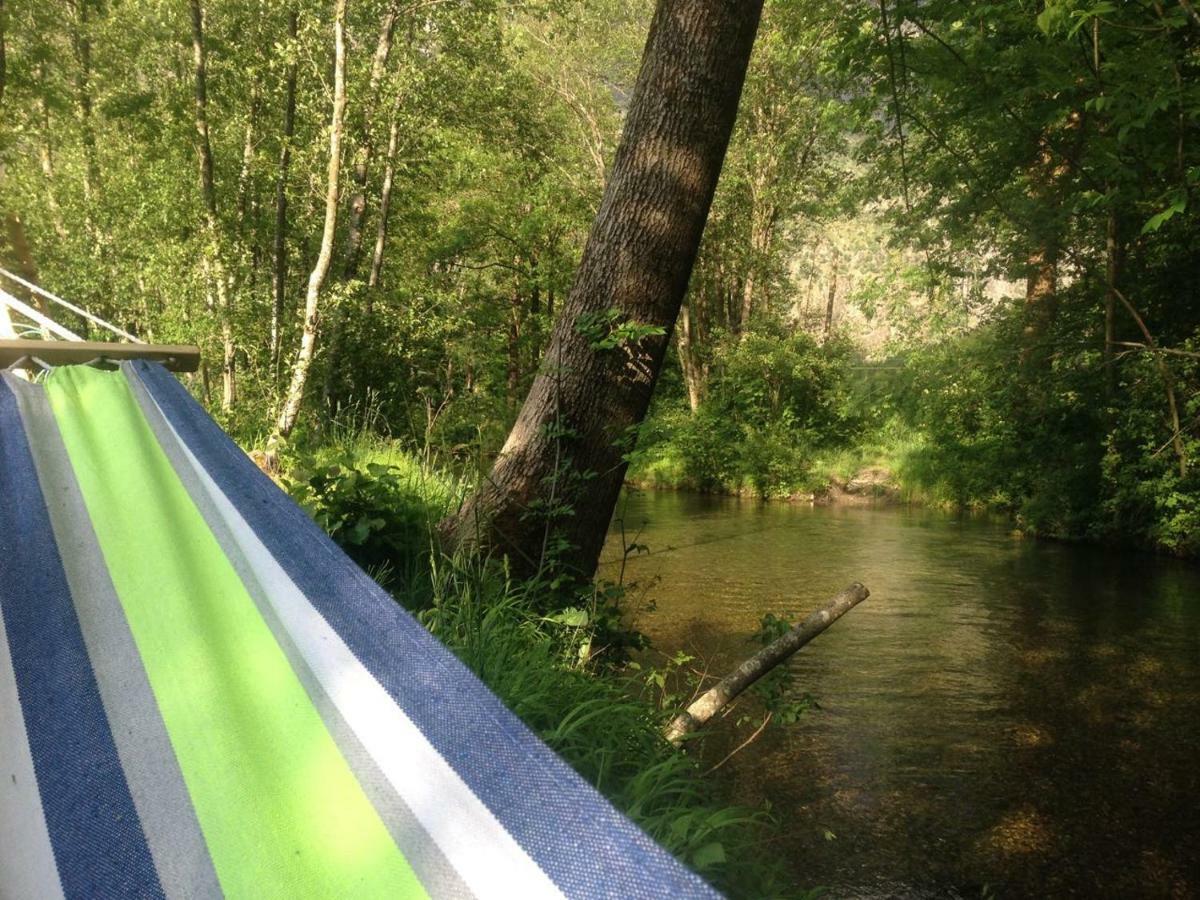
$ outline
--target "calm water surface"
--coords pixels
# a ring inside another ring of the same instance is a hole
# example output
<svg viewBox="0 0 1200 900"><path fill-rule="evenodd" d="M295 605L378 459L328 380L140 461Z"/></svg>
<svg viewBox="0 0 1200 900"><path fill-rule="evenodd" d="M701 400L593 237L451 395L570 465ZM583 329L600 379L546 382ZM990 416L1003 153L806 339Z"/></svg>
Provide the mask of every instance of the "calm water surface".
<svg viewBox="0 0 1200 900"><path fill-rule="evenodd" d="M852 580L865 582L873 595L792 660L800 684L820 704L796 725L772 730L724 767L736 794L746 802L769 801L785 827L777 849L792 861L800 884L828 886L833 897L1200 897L1200 568L1158 558L1013 538L1005 523L906 509L814 508L675 493L632 493L618 511L627 535L653 551L628 562L626 577L648 585L655 609L637 613L637 624L662 651L689 650L722 673L754 649L747 641L764 613L805 614ZM605 558L620 558L616 524Z"/></svg>

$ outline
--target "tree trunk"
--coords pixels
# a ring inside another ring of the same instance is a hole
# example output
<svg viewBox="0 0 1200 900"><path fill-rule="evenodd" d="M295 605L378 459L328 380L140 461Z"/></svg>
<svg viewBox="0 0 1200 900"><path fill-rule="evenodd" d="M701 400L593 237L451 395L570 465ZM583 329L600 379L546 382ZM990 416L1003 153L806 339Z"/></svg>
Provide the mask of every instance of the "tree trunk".
<svg viewBox="0 0 1200 900"><path fill-rule="evenodd" d="M520 278L517 277L510 296L507 334L506 389L506 399L509 410L516 410L519 400L518 392L521 378L520 340L523 305L520 289Z"/></svg>
<svg viewBox="0 0 1200 900"><path fill-rule="evenodd" d="M764 163L764 168L753 180L753 189L751 193L750 226L749 238L750 262L743 285L742 301L738 331L743 334L749 330L754 312L760 273L764 268L769 257L779 214L778 210L763 197L773 188L772 174L778 167L778 162Z"/></svg>
<svg viewBox="0 0 1200 900"><path fill-rule="evenodd" d="M94 216L99 180L99 167L96 148L91 87L91 53L90 28L88 4L92 0L73 0L75 19L72 30L72 48L76 62L74 78L75 106L85 163L83 173L84 215L85 230L93 244L93 252L98 253L101 235L96 227Z"/></svg>
<svg viewBox="0 0 1200 900"><path fill-rule="evenodd" d="M1037 223L1037 230L1032 235L1034 246L1028 258L1026 277L1024 344L1021 354L1022 363L1027 364L1047 359L1045 337L1057 317L1057 303L1058 269L1061 237L1058 216L1066 183L1075 165L1074 157L1057 159L1049 135L1042 135L1030 176L1033 198L1045 207L1045 221ZM1066 127L1074 135L1077 154L1085 133L1080 114L1073 112L1068 116Z"/></svg>
<svg viewBox="0 0 1200 900"><path fill-rule="evenodd" d="M10 212L4 214L7 241L12 257L12 268L26 281L32 284L37 284L39 280L38 269L26 236L24 224L19 215ZM11 289L13 294L38 310L49 319L51 310L46 298L18 284L11 284ZM49 341L52 337L43 324L41 330L42 338ZM0 281L0 288L5 285Z"/></svg>
<svg viewBox="0 0 1200 900"><path fill-rule="evenodd" d="M702 398L702 390L700 373L693 357L695 342L693 331L690 305L686 304L681 307L678 324L675 332L677 353L680 361L681 371L687 392L689 407L692 413L697 412Z"/></svg>
<svg viewBox="0 0 1200 900"><path fill-rule="evenodd" d="M838 287L838 275L839 257L835 248L832 260L829 285L823 331L823 337L827 340L831 333Z"/></svg>
<svg viewBox="0 0 1200 900"><path fill-rule="evenodd" d="M1120 272L1121 247L1116 209L1110 209L1107 216L1106 229L1105 279L1106 283L1105 300L1104 359L1108 382L1111 388L1115 381L1115 373L1113 366L1115 354L1116 328L1115 324L1117 301L1116 293Z"/></svg>
<svg viewBox="0 0 1200 900"><path fill-rule="evenodd" d="M394 180L394 161L398 146L399 120L398 109L401 95L397 91L392 110L388 143L385 159L385 165L381 191L375 242L367 287L372 290L379 288L384 256L391 197ZM372 294L368 293L368 312L373 301Z"/></svg>
<svg viewBox="0 0 1200 900"><path fill-rule="evenodd" d="M243 145L241 167L239 171L236 204L236 213L237 231L239 235L243 234L250 207L250 185L254 154L254 146L261 103L261 75L256 72L251 89L250 103L243 138Z"/></svg>
<svg viewBox="0 0 1200 900"><path fill-rule="evenodd" d="M0 105L3 101L6 86L7 68L6 31L7 20L4 0L0 0Z"/></svg>
<svg viewBox="0 0 1200 900"><path fill-rule="evenodd" d="M286 238L288 197L287 185L295 123L297 74L296 43L298 28L298 12L293 7L288 14L288 64L286 68L283 130L276 182L272 277L272 314L270 340L271 366L274 379L278 384L281 342L281 322L285 303L287 262Z"/></svg>
<svg viewBox="0 0 1200 900"><path fill-rule="evenodd" d="M308 376L315 353L319 320L318 316L320 294L329 271L337 222L338 196L344 116L346 102L345 79L345 28L346 0L336 0L334 22L335 64L324 223L319 253L307 285L304 318L300 347L293 367L291 381L282 405L271 440L272 445L289 436L298 417Z"/></svg>
<svg viewBox="0 0 1200 900"><path fill-rule="evenodd" d="M664 731L664 737L673 744L679 744L686 735L701 727L745 690L824 631L843 615L868 597L870 592L860 583L853 583L827 603L823 608L812 613L799 624L738 666L735 670L698 698L670 722Z"/></svg>
<svg viewBox="0 0 1200 900"><path fill-rule="evenodd" d="M544 363L486 483L442 527L450 546L481 544L508 554L516 574L530 574L543 567L552 534L558 561L581 578L593 575L627 466L626 455L645 415L687 286L727 147L761 11L761 0L659 0L612 172L585 247L570 295L554 328ZM636 336L624 340L612 328L628 324Z"/></svg>
<svg viewBox="0 0 1200 900"><path fill-rule="evenodd" d="M39 137L39 160L45 183L47 208L50 214L52 226L59 240L65 240L68 235L61 209L54 191L55 175L50 137L50 115L46 92L42 90L38 92L37 103L40 130ZM46 77L44 65L38 64L38 81L44 85ZM0 10L0 19L4 14Z"/></svg>
<svg viewBox="0 0 1200 900"><path fill-rule="evenodd" d="M222 251L221 229L214 183L214 165L209 134L207 111L207 60L203 27L203 12L199 0L190 0L193 56L195 75L195 124L200 185L205 212L206 263L217 298L217 306L222 338L222 409L228 411L236 400L236 348L233 327L232 291L228 282L228 275Z"/></svg>
<svg viewBox="0 0 1200 900"><path fill-rule="evenodd" d="M1043 356L1041 345L1045 335L1057 315L1057 278L1058 256L1056 247L1048 241L1036 248L1029 258L1026 279L1024 341L1023 355L1026 362Z"/></svg>
<svg viewBox="0 0 1200 900"><path fill-rule="evenodd" d="M392 45L395 26L399 10L398 3L393 2L384 12L375 51L373 56L365 102L361 104L363 112L360 140L355 152L352 173L353 191L348 210L346 251L342 275L343 280L349 282L357 277L364 237L363 224L366 216L368 171L374 147L373 138L373 123L375 107ZM347 311L343 305L335 310L330 330L328 359L322 393L326 404L331 406L341 353Z"/></svg>
<svg viewBox="0 0 1200 900"><path fill-rule="evenodd" d="M392 2L386 9L382 18L376 47L372 60L366 101L363 105L362 135L355 156L352 174L354 189L349 207L347 241L347 248L343 276L347 281L357 276L363 240L363 230L367 201L366 195L369 169L374 150L373 132L374 116L381 86L392 47L395 27L399 12L399 2Z"/></svg>

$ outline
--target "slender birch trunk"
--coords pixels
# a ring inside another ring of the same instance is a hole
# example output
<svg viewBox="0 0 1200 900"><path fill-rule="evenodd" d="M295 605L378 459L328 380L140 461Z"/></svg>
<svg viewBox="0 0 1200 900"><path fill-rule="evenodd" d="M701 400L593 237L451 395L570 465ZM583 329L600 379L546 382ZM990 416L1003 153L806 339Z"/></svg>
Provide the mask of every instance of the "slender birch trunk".
<svg viewBox="0 0 1200 900"><path fill-rule="evenodd" d="M381 192L375 242L367 287L373 291L380 285L386 242L391 195L394 182L394 162L397 150L399 130L399 109L400 95L398 91L393 102ZM373 301L370 291L367 298L368 312Z"/></svg>
<svg viewBox="0 0 1200 900"><path fill-rule="evenodd" d="M293 7L288 13L288 64L286 69L283 132L276 181L272 276L272 311L270 340L271 370L276 383L278 382L281 344L281 323L285 302L287 263L286 237L288 200L287 185L295 123L297 75L296 44L298 29L298 11Z"/></svg>
<svg viewBox="0 0 1200 900"><path fill-rule="evenodd" d="M38 148L39 161L45 184L47 208L50 214L51 222L56 235L61 240L66 239L69 234L64 221L61 208L54 191L55 177L52 149L50 141L50 113L45 91L39 91L37 98L38 117L40 129ZM44 83L45 77L44 65L38 64L38 80Z"/></svg>
<svg viewBox="0 0 1200 900"><path fill-rule="evenodd" d="M320 295L330 267L337 220L342 141L346 100L345 81L345 30L346 0L336 0L334 23L335 64L324 224L319 253L307 285L303 329L299 350L293 367L291 381L283 402L270 443L274 446L289 436L296 423L304 396L304 391L315 353L318 332Z"/></svg>
<svg viewBox="0 0 1200 900"><path fill-rule="evenodd" d="M347 281L357 276L364 237L363 231L367 202L367 188L369 169L374 152L373 127L379 94L392 48L395 28L400 9L399 2L392 2L381 19L379 34L370 72L367 97L363 109L362 135L355 156L352 175L354 190L349 206L347 246L343 276Z"/></svg>
<svg viewBox="0 0 1200 900"><path fill-rule="evenodd" d="M195 124L200 186L205 211L206 265L215 294L222 339L222 409L228 411L236 400L236 348L233 324L233 307L232 292L222 250L221 229L214 180L214 164L209 133L207 110L207 57L204 37L203 12L199 0L190 0L193 56L195 76Z"/></svg>
<svg viewBox="0 0 1200 900"><path fill-rule="evenodd" d="M399 3L395 0L386 9L381 20L378 38L373 56L365 101L361 104L363 115L360 137L354 155L354 165L351 173L353 188L347 214L347 243L341 279L348 282L354 280L358 275L364 238L364 222L366 217L368 172L374 150L373 131L375 110L392 47L395 28L399 12ZM326 404L331 404L340 359L345 325L346 310L340 307L334 311L330 330L328 356L322 393Z"/></svg>

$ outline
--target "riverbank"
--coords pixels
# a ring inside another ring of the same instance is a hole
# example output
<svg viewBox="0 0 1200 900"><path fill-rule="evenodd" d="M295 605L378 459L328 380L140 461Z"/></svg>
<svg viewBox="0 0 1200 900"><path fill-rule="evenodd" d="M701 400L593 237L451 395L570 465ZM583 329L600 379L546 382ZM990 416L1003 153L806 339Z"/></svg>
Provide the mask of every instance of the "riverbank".
<svg viewBox="0 0 1200 900"><path fill-rule="evenodd" d="M684 492L818 506L877 507L910 506L956 513L985 513L1007 520L1014 535L1123 549L1185 559L1200 559L1200 501L1194 493L1169 492L1156 482L1110 501L1095 500L1081 512L1058 504L1056 488L1042 487L1037 480L1027 484L1005 484L966 447L939 445L920 432L892 422L872 434L859 435L857 446L812 450L803 446L775 445L768 456L749 446L732 448L727 465L712 466L704 456L697 460L696 446L687 440L687 432L668 420L671 426L653 434L651 442L633 455L625 483L641 490Z"/></svg>
<svg viewBox="0 0 1200 900"><path fill-rule="evenodd" d="M863 469L848 478L830 475L822 486L812 490L799 489L786 495L762 495L752 488L745 486L701 490L688 483L670 483L635 475L626 479L626 485L639 490L677 491L793 503L802 503L819 506L876 506L925 505L923 501L915 499L906 493L891 471L877 464Z"/></svg>

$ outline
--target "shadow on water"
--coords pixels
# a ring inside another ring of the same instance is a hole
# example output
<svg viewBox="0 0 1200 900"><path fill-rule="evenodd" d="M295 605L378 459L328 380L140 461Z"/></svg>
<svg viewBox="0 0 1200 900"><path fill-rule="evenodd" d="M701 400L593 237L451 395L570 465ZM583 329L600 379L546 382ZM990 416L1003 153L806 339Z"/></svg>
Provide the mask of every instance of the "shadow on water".
<svg viewBox="0 0 1200 900"><path fill-rule="evenodd" d="M637 622L661 650L689 649L720 673L748 654L747 639L764 613L806 613L853 579L867 583L873 596L792 661L799 684L821 704L796 725L771 731L726 766L736 794L748 802L769 801L784 825L779 851L793 858L799 883L827 885L833 897L1127 896L1186 897L1200 895L1200 568L1170 560L1013 538L1004 523L925 510L813 508L683 494L629 495L620 510L627 532L653 551L629 561L626 578L652 582L655 607ZM620 539L613 537L604 558L620 557Z"/></svg>

